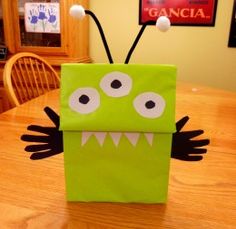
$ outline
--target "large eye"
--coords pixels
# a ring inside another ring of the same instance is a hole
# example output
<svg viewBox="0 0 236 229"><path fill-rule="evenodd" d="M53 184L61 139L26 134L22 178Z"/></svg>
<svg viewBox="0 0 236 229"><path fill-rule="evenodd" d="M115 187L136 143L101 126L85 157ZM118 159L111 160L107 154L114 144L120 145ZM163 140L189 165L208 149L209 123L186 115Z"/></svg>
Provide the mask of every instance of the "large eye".
<svg viewBox="0 0 236 229"><path fill-rule="evenodd" d="M137 96L134 100L133 104L137 112L142 116L148 118L156 118L162 115L163 112L165 107L165 101L162 96L158 95L157 93L151 92L146 92Z"/></svg>
<svg viewBox="0 0 236 229"><path fill-rule="evenodd" d="M100 83L100 86L107 95L113 97L121 97L129 94L130 91L132 87L132 79L128 75L121 72L112 72L104 76Z"/></svg>
<svg viewBox="0 0 236 229"><path fill-rule="evenodd" d="M99 107L100 103L100 96L97 90L93 88L80 88L78 89L72 93L69 99L69 105L71 109L75 111L83 114L87 114L92 112L96 110Z"/></svg>

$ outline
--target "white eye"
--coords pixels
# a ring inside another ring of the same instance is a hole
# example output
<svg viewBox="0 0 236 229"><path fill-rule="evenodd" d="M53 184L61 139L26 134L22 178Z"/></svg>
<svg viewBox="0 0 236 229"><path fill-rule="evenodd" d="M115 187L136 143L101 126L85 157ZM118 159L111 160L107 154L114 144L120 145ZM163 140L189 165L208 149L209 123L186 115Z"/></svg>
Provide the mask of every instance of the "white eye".
<svg viewBox="0 0 236 229"><path fill-rule="evenodd" d="M100 96L97 90L93 88L80 88L78 89L72 93L69 99L69 105L71 109L82 114L86 114L90 113L94 111L99 107L100 103Z"/></svg>
<svg viewBox="0 0 236 229"><path fill-rule="evenodd" d="M156 118L162 115L163 112L165 107L165 101L162 96L158 95L157 93L151 92L146 92L137 96L134 100L133 104L137 112L142 116L148 118Z"/></svg>
<svg viewBox="0 0 236 229"><path fill-rule="evenodd" d="M132 79L128 75L121 72L111 72L104 76L100 83L100 86L107 95L113 97L121 97L129 94L130 91L132 87Z"/></svg>

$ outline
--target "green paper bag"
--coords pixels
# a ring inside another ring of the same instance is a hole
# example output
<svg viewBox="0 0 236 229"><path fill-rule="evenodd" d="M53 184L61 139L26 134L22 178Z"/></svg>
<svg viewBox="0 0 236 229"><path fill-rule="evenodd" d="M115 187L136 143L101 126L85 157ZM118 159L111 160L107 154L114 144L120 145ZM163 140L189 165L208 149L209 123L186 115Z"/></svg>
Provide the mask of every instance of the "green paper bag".
<svg viewBox="0 0 236 229"><path fill-rule="evenodd" d="M175 94L176 68L170 65L106 64L63 64L62 68L61 91L60 129L63 130L65 174L66 179L67 199L73 201L120 202L155 203L164 203L167 198L169 167L172 135L175 130Z"/></svg>

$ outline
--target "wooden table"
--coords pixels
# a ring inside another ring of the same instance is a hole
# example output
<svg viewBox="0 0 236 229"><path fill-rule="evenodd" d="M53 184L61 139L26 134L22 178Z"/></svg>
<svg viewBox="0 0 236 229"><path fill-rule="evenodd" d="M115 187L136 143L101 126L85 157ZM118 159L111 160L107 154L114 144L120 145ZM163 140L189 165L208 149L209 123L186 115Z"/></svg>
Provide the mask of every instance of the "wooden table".
<svg viewBox="0 0 236 229"><path fill-rule="evenodd" d="M181 83L177 88L177 108L176 121L187 114L191 117L185 129L197 129L201 128L205 130L204 138L209 137L211 141L204 159L199 162L185 162L172 159L171 164L169 188L169 198L167 204L154 204L150 205L140 204L87 203L68 203L65 199L65 189L63 159L63 154L40 161L32 161L24 150L26 143L20 141L21 134L26 133L26 127L30 124L52 125L42 110L46 104L58 111L59 99L59 91L54 91L4 113L0 115L0 219L0 228L80 228L98 229L115 228L145 228L149 229L164 228L215 228L236 228L236 114L236 93L229 92Z"/></svg>

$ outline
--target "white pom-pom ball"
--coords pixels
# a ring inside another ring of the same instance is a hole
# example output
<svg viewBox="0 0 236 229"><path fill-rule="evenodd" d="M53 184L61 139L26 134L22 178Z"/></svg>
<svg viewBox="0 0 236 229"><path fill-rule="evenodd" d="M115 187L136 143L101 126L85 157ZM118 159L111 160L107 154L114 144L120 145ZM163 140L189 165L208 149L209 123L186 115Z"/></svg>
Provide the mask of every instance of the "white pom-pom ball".
<svg viewBox="0 0 236 229"><path fill-rule="evenodd" d="M156 22L156 26L160 31L165 32L169 30L171 24L169 18L168 18L165 16L160 16L157 20Z"/></svg>
<svg viewBox="0 0 236 229"><path fill-rule="evenodd" d="M73 5L70 7L70 11L69 12L71 16L77 19L82 19L85 15L85 9L80 5L75 5L77 4Z"/></svg>

